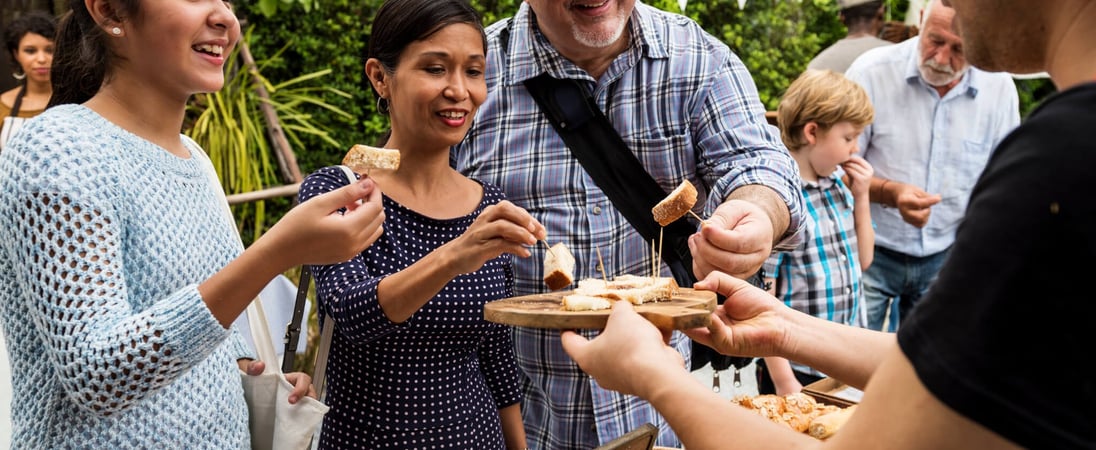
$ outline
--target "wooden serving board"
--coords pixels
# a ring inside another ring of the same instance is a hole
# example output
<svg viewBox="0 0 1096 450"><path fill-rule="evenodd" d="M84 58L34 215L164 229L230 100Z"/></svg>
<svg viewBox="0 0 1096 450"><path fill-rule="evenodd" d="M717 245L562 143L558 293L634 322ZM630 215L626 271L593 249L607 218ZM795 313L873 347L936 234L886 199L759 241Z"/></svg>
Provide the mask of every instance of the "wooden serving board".
<svg viewBox="0 0 1096 450"><path fill-rule="evenodd" d="M484 309L484 318L488 321L507 325L551 329L604 329L611 309L592 311L567 311L562 309L561 302L563 296L571 294L572 290L508 298L487 303ZM637 312L661 329L674 330L688 329L707 326L710 322L710 314L717 305L715 292L683 288L679 288L677 295L668 301L646 303L634 306Z"/></svg>

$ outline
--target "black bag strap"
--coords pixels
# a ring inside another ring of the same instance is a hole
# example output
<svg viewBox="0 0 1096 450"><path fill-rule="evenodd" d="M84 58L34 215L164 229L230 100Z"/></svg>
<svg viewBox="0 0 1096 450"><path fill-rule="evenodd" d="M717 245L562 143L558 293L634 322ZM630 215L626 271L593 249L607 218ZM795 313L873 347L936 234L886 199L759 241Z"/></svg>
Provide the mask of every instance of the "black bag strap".
<svg viewBox="0 0 1096 450"><path fill-rule="evenodd" d="M683 286L691 286L696 280L693 274L691 256L687 244L687 238L695 232L695 228L682 218L661 229L650 210L668 194L650 175L631 151L604 114L577 80L555 78L545 73L524 82L525 86L572 153L599 187L634 228L648 241L658 240L662 231L663 248L662 258L670 268L676 281Z"/></svg>
<svg viewBox="0 0 1096 450"><path fill-rule="evenodd" d="M285 335L283 340L284 346L283 354L282 373L288 373L294 372L294 368L296 351L301 334L301 326L309 287L311 283L311 272L308 265L302 265L300 277L298 283L298 288L291 319L287 326Z"/></svg>
<svg viewBox="0 0 1096 450"><path fill-rule="evenodd" d="M25 83L20 86L20 90L18 91L11 110L10 113L10 117L17 117L21 108L21 104L26 93L27 89L27 84Z"/></svg>

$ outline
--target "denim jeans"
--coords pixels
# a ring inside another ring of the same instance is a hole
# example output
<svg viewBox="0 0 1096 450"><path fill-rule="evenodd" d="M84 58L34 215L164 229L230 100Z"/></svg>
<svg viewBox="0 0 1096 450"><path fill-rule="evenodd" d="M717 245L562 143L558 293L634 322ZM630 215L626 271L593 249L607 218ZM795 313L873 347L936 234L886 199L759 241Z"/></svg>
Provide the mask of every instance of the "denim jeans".
<svg viewBox="0 0 1096 450"><path fill-rule="evenodd" d="M917 257L876 246L872 264L863 274L862 280L869 329L882 330L889 309L890 319L887 331L895 332L901 318L910 312L935 278L948 252L947 250L923 257Z"/></svg>

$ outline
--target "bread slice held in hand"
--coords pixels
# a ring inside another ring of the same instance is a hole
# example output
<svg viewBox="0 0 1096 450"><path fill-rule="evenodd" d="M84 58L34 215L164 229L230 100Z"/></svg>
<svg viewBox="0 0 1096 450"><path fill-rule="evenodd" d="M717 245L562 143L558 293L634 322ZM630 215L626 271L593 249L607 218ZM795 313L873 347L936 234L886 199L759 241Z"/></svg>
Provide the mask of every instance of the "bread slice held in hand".
<svg viewBox="0 0 1096 450"><path fill-rule="evenodd" d="M357 144L353 146L347 153L342 160L342 164L349 167L354 172L360 174L366 174L374 169L397 170L400 163L400 155L399 150L381 148Z"/></svg>
<svg viewBox="0 0 1096 450"><path fill-rule="evenodd" d="M573 274L576 263L574 257L567 247L562 243L557 243L549 248L544 261L544 281L549 289L553 291L559 290L569 286L574 282Z"/></svg>
<svg viewBox="0 0 1096 450"><path fill-rule="evenodd" d="M687 180L683 180L681 184L665 198L652 208L652 213L656 221L662 226L666 226L687 214L696 203L698 194L696 188Z"/></svg>

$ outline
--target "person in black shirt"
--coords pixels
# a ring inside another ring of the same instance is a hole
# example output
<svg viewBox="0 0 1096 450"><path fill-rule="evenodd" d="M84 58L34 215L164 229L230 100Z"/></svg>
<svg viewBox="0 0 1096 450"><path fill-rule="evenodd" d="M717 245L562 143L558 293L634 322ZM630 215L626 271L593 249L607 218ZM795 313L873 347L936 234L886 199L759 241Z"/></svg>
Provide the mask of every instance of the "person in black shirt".
<svg viewBox="0 0 1096 450"><path fill-rule="evenodd" d="M1086 130L1096 123L1096 2L1076 0L1049 2L1018 0L944 0L954 8L967 59L982 70L1019 73L1048 72L1059 91L1031 113L1024 123L1000 143L972 192L967 214L939 277L895 335L836 324L794 311L743 281L716 272L695 286L727 294L727 302L716 310L711 327L687 333L725 354L785 357L815 367L852 386L865 390L862 401L845 426L825 444L840 448L935 449L960 448L1096 448L1096 379L1080 364L1058 363L1087 357L1096 340L1086 327L1096 313L1096 303L1082 284L1096 269L1096 204L1088 190L1096 165L1096 143ZM670 423L688 448L792 448L818 445L807 436L768 421L717 396L690 378L676 354L662 343L662 335L625 304L617 304L605 331L591 342L571 332L564 332L563 347L602 386L648 399Z"/></svg>

